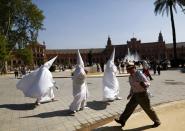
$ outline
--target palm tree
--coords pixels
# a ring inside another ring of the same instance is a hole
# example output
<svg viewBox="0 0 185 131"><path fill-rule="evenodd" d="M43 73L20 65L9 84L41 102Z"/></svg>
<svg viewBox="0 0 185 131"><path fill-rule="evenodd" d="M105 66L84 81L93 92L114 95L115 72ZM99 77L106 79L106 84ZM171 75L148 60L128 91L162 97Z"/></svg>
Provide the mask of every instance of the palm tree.
<svg viewBox="0 0 185 131"><path fill-rule="evenodd" d="M168 17L169 11L170 13L171 21L172 31L173 41L174 61L178 60L177 59L176 46L176 36L175 25L174 21L173 10L176 12L177 12L176 7L176 5L180 6L180 7L185 14L185 9L183 8L185 5L185 0L157 0L154 2L155 8L155 10L154 11L157 16L157 14L161 14L163 15L165 11Z"/></svg>

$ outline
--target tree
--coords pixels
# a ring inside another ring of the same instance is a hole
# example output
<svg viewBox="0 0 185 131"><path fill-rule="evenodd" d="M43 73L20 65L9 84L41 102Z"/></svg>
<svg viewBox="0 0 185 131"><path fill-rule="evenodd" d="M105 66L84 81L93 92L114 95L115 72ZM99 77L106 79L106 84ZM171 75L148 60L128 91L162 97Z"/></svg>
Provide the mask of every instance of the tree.
<svg viewBox="0 0 185 131"><path fill-rule="evenodd" d="M154 3L155 7L154 11L157 16L157 14L161 14L163 15L165 11L168 17L168 15L170 11L171 24L172 28L173 44L174 57L174 61L177 61L176 45L176 36L175 25L174 21L173 10L176 12L177 12L176 7L176 5L179 5L183 12L185 13L185 10L183 8L185 5L185 1L183 0L156 0Z"/></svg>
<svg viewBox="0 0 185 131"><path fill-rule="evenodd" d="M29 50L31 49L25 48L24 49L20 49L16 52L18 52L18 56L23 60L25 65L30 65L34 62L32 61L33 59L33 55L31 51Z"/></svg>
<svg viewBox="0 0 185 131"><path fill-rule="evenodd" d="M43 25L42 23L44 19L44 17L41 10L37 8L37 6L30 1L32 0L1 0L0 3L0 32L1 34L6 36L9 44L12 44L12 46L15 46L16 42L17 44L26 45L28 42L32 41L36 41L39 29L43 29Z"/></svg>
<svg viewBox="0 0 185 131"><path fill-rule="evenodd" d="M5 37L6 36L0 35L0 68L1 66L0 70L1 68L0 72L3 73L1 72L6 73L6 66L4 65L8 64L3 62L6 61L7 61L9 57L9 54L7 48L8 45Z"/></svg>
<svg viewBox="0 0 185 131"><path fill-rule="evenodd" d="M38 31L43 29L43 25L44 15L43 15L41 10L37 8L38 7L34 4L33 4L31 0L0 0L0 35L4 35L8 45L6 48L10 55L12 51L17 43L20 48L24 48L28 43L37 41Z"/></svg>

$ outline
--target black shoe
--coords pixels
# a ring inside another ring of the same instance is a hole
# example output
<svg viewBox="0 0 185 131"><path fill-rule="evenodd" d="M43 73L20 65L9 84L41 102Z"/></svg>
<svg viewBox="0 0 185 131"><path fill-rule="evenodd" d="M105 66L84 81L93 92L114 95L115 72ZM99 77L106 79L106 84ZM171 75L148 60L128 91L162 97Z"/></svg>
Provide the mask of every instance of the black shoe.
<svg viewBox="0 0 185 131"><path fill-rule="evenodd" d="M154 125L153 123L152 128L155 128L157 127L162 123L158 122L154 122Z"/></svg>
<svg viewBox="0 0 185 131"><path fill-rule="evenodd" d="M70 114L74 114L78 111L74 111L70 110L69 112Z"/></svg>
<svg viewBox="0 0 185 131"><path fill-rule="evenodd" d="M121 121L122 120L114 119L117 123L121 124L122 127L126 126L124 125L126 124Z"/></svg>
<svg viewBox="0 0 185 131"><path fill-rule="evenodd" d="M39 106L41 103L37 101L35 102L35 106Z"/></svg>

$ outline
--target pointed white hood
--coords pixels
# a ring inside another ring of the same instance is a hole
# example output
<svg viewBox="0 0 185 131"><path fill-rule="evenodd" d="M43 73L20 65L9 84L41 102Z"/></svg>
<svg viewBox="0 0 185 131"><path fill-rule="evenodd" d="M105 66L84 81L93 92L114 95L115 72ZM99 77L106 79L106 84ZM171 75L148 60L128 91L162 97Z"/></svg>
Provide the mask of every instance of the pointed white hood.
<svg viewBox="0 0 185 131"><path fill-rule="evenodd" d="M110 99L114 100L119 93L119 83L116 77L117 69L117 68L114 63L115 53L115 48L114 48L111 56L106 65L105 72L104 70L103 83L103 98L106 99Z"/></svg>
<svg viewBox="0 0 185 131"><path fill-rule="evenodd" d="M53 58L45 63L44 66L45 67L49 69L52 65L55 60L56 60L57 56Z"/></svg>
<svg viewBox="0 0 185 131"><path fill-rule="evenodd" d="M114 62L115 54L115 48L114 48L111 56L109 60L113 62Z"/></svg>
<svg viewBox="0 0 185 131"><path fill-rule="evenodd" d="M108 61L106 64L106 67L105 72L107 72L112 71L110 72L114 71L112 72L117 72L117 68L114 63L115 53L115 48L114 48L109 60Z"/></svg>
<svg viewBox="0 0 185 131"><path fill-rule="evenodd" d="M83 67L84 69L84 62L83 61L80 53L78 49L77 54L77 63L78 67L79 65Z"/></svg>

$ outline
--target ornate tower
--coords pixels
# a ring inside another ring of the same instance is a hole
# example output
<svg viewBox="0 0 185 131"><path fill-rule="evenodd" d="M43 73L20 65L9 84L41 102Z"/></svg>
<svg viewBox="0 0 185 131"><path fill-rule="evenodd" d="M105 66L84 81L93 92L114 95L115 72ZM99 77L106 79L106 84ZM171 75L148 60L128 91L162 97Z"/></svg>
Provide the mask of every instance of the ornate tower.
<svg viewBox="0 0 185 131"><path fill-rule="evenodd" d="M163 37L161 31L160 32L158 38L158 42L164 42L163 39Z"/></svg>
<svg viewBox="0 0 185 131"><path fill-rule="evenodd" d="M112 45L110 36L108 36L107 45L107 46L111 46Z"/></svg>

